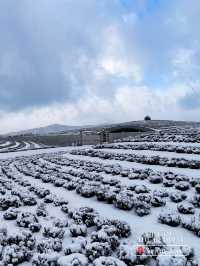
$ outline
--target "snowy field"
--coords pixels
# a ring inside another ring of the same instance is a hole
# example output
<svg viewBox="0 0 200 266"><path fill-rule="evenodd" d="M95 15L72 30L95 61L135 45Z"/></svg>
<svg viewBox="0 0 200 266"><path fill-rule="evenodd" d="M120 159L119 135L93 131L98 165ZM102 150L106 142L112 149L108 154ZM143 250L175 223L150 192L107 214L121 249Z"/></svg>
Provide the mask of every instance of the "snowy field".
<svg viewBox="0 0 200 266"><path fill-rule="evenodd" d="M31 141L27 142L28 141L2 141L0 144L0 153L14 152L17 151L36 150L34 149L48 148L45 145L36 143Z"/></svg>
<svg viewBox="0 0 200 266"><path fill-rule="evenodd" d="M25 149L0 153L0 265L71 266L130 266L134 265L165 266L192 266L199 265L200 259L200 146L192 138L184 136L183 141L179 142L167 141L169 137L162 139L155 136L156 141L129 141L94 146L72 147L41 149L31 149L28 143ZM5 149L10 143L6 144L0 149Z"/></svg>

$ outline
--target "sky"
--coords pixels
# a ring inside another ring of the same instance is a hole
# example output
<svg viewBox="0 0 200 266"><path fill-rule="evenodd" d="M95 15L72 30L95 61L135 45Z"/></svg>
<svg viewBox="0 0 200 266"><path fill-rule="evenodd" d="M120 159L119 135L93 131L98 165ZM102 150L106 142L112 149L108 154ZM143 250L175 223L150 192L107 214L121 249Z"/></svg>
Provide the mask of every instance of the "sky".
<svg viewBox="0 0 200 266"><path fill-rule="evenodd" d="M200 121L200 116L200 0L195 0L62 0L0 0L0 7L0 133L32 128L57 123L71 125L79 125L142 120L145 115L149 115L154 119L191 120Z"/></svg>

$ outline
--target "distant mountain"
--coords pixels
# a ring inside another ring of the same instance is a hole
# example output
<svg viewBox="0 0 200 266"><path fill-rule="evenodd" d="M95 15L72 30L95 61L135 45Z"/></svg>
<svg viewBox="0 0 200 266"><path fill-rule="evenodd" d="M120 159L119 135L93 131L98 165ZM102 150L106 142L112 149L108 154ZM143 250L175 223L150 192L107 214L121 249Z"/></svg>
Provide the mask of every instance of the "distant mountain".
<svg viewBox="0 0 200 266"><path fill-rule="evenodd" d="M17 131L19 132L12 132L7 134L5 134L10 136L23 135L27 135L31 134L38 135L45 135L49 134L65 132L75 130L77 130L83 127L77 126L70 126L58 124L53 124L43 127L35 128L27 130Z"/></svg>
<svg viewBox="0 0 200 266"><path fill-rule="evenodd" d="M161 120L155 120L147 121L141 120L139 121L134 121L117 123L103 124L95 125L73 126L68 125L54 124L43 127L35 128L27 130L23 130L18 132L14 132L6 134L3 135L6 136L10 136L29 135L33 134L34 135L44 135L60 133L67 133L72 131L75 132L81 129L84 129L88 131L99 131L103 129L103 128L107 128L109 130L123 130L123 129L131 131L131 130L136 131L147 131L158 130L165 127L190 126L200 127L200 122L181 121Z"/></svg>

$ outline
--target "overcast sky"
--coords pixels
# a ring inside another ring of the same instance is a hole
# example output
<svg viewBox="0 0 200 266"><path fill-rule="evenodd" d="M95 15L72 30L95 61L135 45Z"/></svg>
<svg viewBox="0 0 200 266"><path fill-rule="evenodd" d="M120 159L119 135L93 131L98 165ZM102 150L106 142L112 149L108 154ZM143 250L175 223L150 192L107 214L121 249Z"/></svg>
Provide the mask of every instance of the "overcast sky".
<svg viewBox="0 0 200 266"><path fill-rule="evenodd" d="M200 1L196 0L63 0L0 0L0 7L0 133L48 125L54 123L70 124L71 125L139 120L149 113L155 119L200 120Z"/></svg>

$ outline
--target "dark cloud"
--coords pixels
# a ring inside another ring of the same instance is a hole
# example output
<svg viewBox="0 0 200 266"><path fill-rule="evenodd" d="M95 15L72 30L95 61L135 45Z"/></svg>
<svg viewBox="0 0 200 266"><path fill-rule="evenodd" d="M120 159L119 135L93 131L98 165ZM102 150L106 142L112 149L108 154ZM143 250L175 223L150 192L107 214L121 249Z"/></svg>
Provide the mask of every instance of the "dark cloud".
<svg viewBox="0 0 200 266"><path fill-rule="evenodd" d="M200 5L197 0L169 1L160 1L102 0L22 0L18 1L8 0L1 0L0 6L0 112L20 111L34 107L49 106L54 103L74 103L83 96L90 99L92 93L100 98L112 100L118 88L128 85L134 85L134 75L121 75L120 71L125 72L138 72L139 85L150 86L152 91L156 83L165 91L162 81L166 80L171 84L175 83L174 72L179 74L177 83L184 82L189 77L196 79L199 75L200 51L199 47L200 39L198 26ZM180 63L174 67L173 60L178 50L183 48L194 51L193 63L186 70ZM198 105L197 95L190 94L179 103L185 107ZM110 56L112 61L108 67L119 69L109 72L100 65L102 58ZM112 26L116 31L116 35L112 35Z"/></svg>
<svg viewBox="0 0 200 266"><path fill-rule="evenodd" d="M110 17L108 15L111 9L108 1L95 1L89 0L83 1L45 0L41 1L25 0L17 1L7 0L0 2L0 33L1 37L0 48L0 110L6 110L13 111L35 106L43 106L57 102L75 101L78 97L86 92L86 87L92 78L90 67L95 68L95 59L99 50L101 32L109 22L114 20L118 12L118 3L114 4L115 9Z"/></svg>

